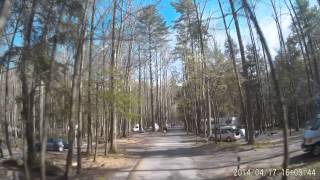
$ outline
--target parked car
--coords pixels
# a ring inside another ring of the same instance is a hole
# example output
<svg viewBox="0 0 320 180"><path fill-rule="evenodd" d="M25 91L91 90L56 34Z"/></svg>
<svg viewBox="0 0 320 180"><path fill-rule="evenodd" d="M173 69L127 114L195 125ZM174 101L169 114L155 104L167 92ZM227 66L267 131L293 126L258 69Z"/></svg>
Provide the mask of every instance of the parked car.
<svg viewBox="0 0 320 180"><path fill-rule="evenodd" d="M135 124L135 125L132 129L133 132L139 132L140 131L139 126L139 124ZM142 128L142 132L144 132L143 126Z"/></svg>
<svg viewBox="0 0 320 180"><path fill-rule="evenodd" d="M306 152L311 153L315 156L316 156L320 155L320 114L317 114L315 119L310 123L309 127L305 131L303 137L303 142L301 146L303 151Z"/></svg>
<svg viewBox="0 0 320 180"><path fill-rule="evenodd" d="M222 141L226 141L228 142L235 141L241 138L240 132L236 129L225 127L221 127L221 128L216 130L217 135L217 139L220 140L220 136ZM214 140L215 136L213 133L209 138L210 141Z"/></svg>
<svg viewBox="0 0 320 180"><path fill-rule="evenodd" d="M57 151L61 152L65 149L68 149L68 143L62 139L58 138L50 138L48 139L47 140L46 149L49 151ZM39 142L37 143L36 144L36 149L39 150L41 149L41 143Z"/></svg>

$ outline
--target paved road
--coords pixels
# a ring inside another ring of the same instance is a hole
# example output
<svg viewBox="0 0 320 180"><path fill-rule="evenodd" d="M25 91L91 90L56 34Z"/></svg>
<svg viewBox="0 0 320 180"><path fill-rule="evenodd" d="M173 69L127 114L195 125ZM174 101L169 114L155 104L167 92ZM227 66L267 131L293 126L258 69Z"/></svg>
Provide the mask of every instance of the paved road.
<svg viewBox="0 0 320 180"><path fill-rule="evenodd" d="M232 169L236 168L236 152L222 152L220 153L216 152L213 156L212 152L208 152L200 148L195 146L195 137L186 135L186 133L179 130L172 130L166 134L150 135L144 136L145 142L143 148L129 149L129 154L142 157L131 170L124 170L114 173L112 179L146 180L162 179L169 180L205 179L216 179L232 175Z"/></svg>
<svg viewBox="0 0 320 180"><path fill-rule="evenodd" d="M273 146L260 147L254 148L251 146L245 146L238 142L237 146L224 146L231 143L226 143L220 145L201 143L196 144L196 138L193 136L189 136L181 130L170 130L167 134L159 133L149 133L133 135L133 139L144 139L138 143L129 145L126 149L130 158L136 159L135 164L130 163L128 169L96 169L94 174L92 174L92 180L96 179L125 180L174 180L229 179L259 179L262 177L256 176L250 177L244 176L235 178L233 172L237 166L237 157L241 156L241 168L268 168L281 167L282 159L282 141L281 134L270 137L269 142L273 142ZM290 163L298 168L302 168L306 165L320 162L320 157L315 158L302 152L300 147L301 141L301 132L289 137ZM0 180L2 174L5 177L14 177L11 171L1 171L0 167ZM306 177L303 179L317 179L320 175L320 169L317 169L317 177ZM282 179L279 177L270 177L266 179ZM86 176L74 179L89 179ZM302 179L298 176L294 178L290 176L290 179ZM257 139L260 143L263 139Z"/></svg>
<svg viewBox="0 0 320 180"><path fill-rule="evenodd" d="M261 179L261 177L254 174L248 176L234 177L234 172L237 167L237 156L241 157L241 169L254 169L258 168L269 169L281 166L283 158L283 148L281 134L274 136L268 138L276 144L270 146L255 148L251 146L245 146L238 144L237 148L232 147L216 146L213 144L203 144L205 143L195 144L196 140L194 136L187 136L186 133L180 130L173 130L165 135L161 133L155 134L136 135L144 139L143 143L137 144L139 146L127 148L129 155L139 157L135 166L127 169L116 171L112 173L111 179L122 180L176 180L229 179ZM302 168L306 165L315 162L319 162L320 157L316 158L302 152L300 147L301 141L301 132L289 137L289 141L290 161L292 165ZM320 175L320 169L317 169L317 177L303 177L306 179L317 179ZM281 176L274 177L262 178L263 179L281 179ZM302 177L290 177L290 179L301 179Z"/></svg>

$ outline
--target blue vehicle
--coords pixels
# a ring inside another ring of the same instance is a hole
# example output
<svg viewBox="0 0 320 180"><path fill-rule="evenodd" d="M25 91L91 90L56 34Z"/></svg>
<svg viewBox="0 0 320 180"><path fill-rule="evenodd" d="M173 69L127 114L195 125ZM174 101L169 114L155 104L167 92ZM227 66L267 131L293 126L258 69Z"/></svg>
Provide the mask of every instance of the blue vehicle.
<svg viewBox="0 0 320 180"><path fill-rule="evenodd" d="M46 149L49 151L57 151L61 152L65 149L68 149L68 145L67 142L62 139L58 138L51 138L47 139ZM39 142L40 143L36 143L36 147L39 151L41 148L41 143Z"/></svg>
<svg viewBox="0 0 320 180"><path fill-rule="evenodd" d="M317 114L316 118L313 120L307 130L305 130L303 137L303 139L302 148L304 152L309 152L316 156L320 155L320 114Z"/></svg>
<svg viewBox="0 0 320 180"><path fill-rule="evenodd" d="M312 120L307 129L308 130L305 130L303 137L303 142L301 146L304 152L308 152L311 153L316 156L320 155L320 96L318 96L315 102L315 106L316 112L315 118Z"/></svg>

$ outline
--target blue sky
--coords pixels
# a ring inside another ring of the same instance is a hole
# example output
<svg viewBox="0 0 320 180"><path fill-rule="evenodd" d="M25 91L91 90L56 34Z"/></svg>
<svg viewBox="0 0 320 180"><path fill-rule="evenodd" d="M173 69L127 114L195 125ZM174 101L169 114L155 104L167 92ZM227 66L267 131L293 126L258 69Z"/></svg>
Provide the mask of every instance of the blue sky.
<svg viewBox="0 0 320 180"><path fill-rule="evenodd" d="M175 10L170 4L170 2L175 2L172 0L162 0L158 6L158 9L164 17L168 24L168 25L172 25L173 21L179 17L179 13L178 15Z"/></svg>
<svg viewBox="0 0 320 180"><path fill-rule="evenodd" d="M278 39L278 34L277 30L276 25L272 16L273 12L270 0L255 0L257 4L255 11L260 25L267 40L270 49L273 56L275 56L280 46ZM160 12L164 18L168 25L172 27L174 20L179 17L175 10L170 4L171 2L175 2L178 0L140 0L144 3L141 4L148 4L158 2L157 8ZM291 22L291 18L285 5L283 0L275 0L278 12L281 12L281 24L285 38L289 36L291 32L290 29ZM222 19L215 19L211 22L213 27L210 27L210 31L213 35L219 46L223 51L226 37L225 33L223 29L223 24ZM207 5L205 11L205 16L222 17L219 9L217 0L207 0ZM247 25L247 21L243 17L239 17L239 18L243 39L245 43L250 41L249 32ZM182 71L182 62L177 61L173 63L170 69L174 71ZM230 10L229 0L221 0L222 4L223 4L225 13L228 13ZM174 48L175 42L175 35L173 29L171 29L171 33L168 38L171 40L170 45ZM232 22L232 26L230 28L230 33L232 37L236 40L236 32ZM317 0L309 0L311 6L318 6ZM227 19L228 23L232 20L230 15ZM206 0L196 0L204 3Z"/></svg>

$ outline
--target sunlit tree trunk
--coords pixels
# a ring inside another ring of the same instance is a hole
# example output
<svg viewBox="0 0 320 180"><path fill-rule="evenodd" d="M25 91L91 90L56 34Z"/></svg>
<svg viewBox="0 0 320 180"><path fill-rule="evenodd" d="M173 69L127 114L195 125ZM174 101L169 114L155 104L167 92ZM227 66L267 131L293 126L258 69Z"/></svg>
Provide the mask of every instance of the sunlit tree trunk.
<svg viewBox="0 0 320 180"><path fill-rule="evenodd" d="M87 97L88 98L87 100L88 104L87 111L87 153L90 154L92 150L92 117L91 98L91 93L92 75L92 65L93 57L92 53L93 49L93 43L94 29L94 25L95 7L95 0L93 0L92 4L91 15L91 19L90 24L91 22L90 29L90 36L89 55L89 59L88 74L88 78Z"/></svg>
<svg viewBox="0 0 320 180"><path fill-rule="evenodd" d="M142 67L141 62L141 51L140 44L138 44L138 53L139 73L138 77L139 75L139 87L138 91L139 101L139 132L142 133L142 132L143 126L142 128L143 123L142 110L142 87L141 89L142 83L142 72L141 65Z"/></svg>
<svg viewBox="0 0 320 180"><path fill-rule="evenodd" d="M9 0L4 0L0 2L0 37L2 34L3 28L5 25L7 19L10 14L11 7L11 3L13 3Z"/></svg>
<svg viewBox="0 0 320 180"><path fill-rule="evenodd" d="M111 53L110 72L111 70L110 81L111 85L110 86L111 95L113 99L112 100L110 103L110 117L111 121L110 130L111 131L110 136L111 134L110 141L110 147L109 151L114 154L117 150L116 140L117 132L117 124L116 115L115 98L114 96L116 95L115 92L115 77L114 79L116 69L115 62L116 61L115 56L115 51L116 53L115 46L115 30L116 20L117 4L117 0L113 0L113 6L112 25L111 45Z"/></svg>
<svg viewBox="0 0 320 180"><path fill-rule="evenodd" d="M149 54L149 70L150 86L150 101L151 115L152 131L155 132L155 127L154 110L154 102L153 85L153 80L152 63L152 46L151 48L152 42L151 27L148 27L148 36L149 50L148 48Z"/></svg>
<svg viewBox="0 0 320 180"><path fill-rule="evenodd" d="M96 162L97 152L99 142L98 139L98 126L99 128L98 124L99 114L98 97L99 85L100 84L96 83L96 101L95 99L96 103L95 105L96 111L96 115L95 119L96 117L95 128L95 142L94 157L93 162ZM102 123L101 124L102 126Z"/></svg>

